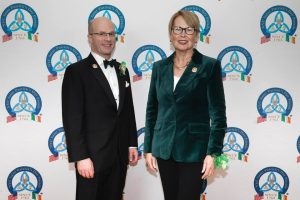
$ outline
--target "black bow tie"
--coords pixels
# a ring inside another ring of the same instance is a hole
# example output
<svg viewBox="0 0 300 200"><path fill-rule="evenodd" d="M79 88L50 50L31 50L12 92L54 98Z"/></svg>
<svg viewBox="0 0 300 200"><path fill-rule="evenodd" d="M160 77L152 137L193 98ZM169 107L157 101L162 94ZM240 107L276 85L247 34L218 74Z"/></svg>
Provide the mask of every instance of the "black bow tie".
<svg viewBox="0 0 300 200"><path fill-rule="evenodd" d="M112 67L114 67L116 64L116 59L113 59L109 61L107 60L105 60L103 61L105 69L109 66Z"/></svg>

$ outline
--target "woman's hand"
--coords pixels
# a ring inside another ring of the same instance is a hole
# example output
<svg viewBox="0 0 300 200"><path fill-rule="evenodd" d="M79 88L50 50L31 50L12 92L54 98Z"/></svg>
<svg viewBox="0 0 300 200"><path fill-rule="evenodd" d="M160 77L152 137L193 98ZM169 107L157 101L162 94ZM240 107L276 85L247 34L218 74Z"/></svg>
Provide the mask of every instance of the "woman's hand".
<svg viewBox="0 0 300 200"><path fill-rule="evenodd" d="M145 153L144 156L146 162L146 166L148 170L152 173L156 173L158 171L156 158L153 155L152 157L152 153Z"/></svg>
<svg viewBox="0 0 300 200"><path fill-rule="evenodd" d="M207 179L208 177L213 175L214 173L214 157L210 156L212 155L207 155L204 160L203 165L202 173L204 173L202 177L202 179Z"/></svg>

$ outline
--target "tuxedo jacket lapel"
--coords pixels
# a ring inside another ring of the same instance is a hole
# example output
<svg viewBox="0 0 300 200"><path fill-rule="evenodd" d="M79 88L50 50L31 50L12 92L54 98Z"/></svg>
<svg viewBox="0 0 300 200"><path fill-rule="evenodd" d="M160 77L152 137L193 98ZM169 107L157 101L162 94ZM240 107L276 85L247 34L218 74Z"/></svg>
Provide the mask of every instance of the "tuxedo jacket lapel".
<svg viewBox="0 0 300 200"><path fill-rule="evenodd" d="M98 81L98 82L103 88L107 96L115 106L116 108L117 106L117 105L113 94L108 81L105 76L100 67L92 55L91 54L88 56L89 64L89 69L94 76Z"/></svg>
<svg viewBox="0 0 300 200"><path fill-rule="evenodd" d="M119 89L119 103L118 114L120 113L123 107L124 103L125 92L126 84L125 86L126 81L125 79L125 75L121 75L120 68L119 70L120 65L121 64L117 63L117 66L113 66L115 67L116 74L117 74Z"/></svg>

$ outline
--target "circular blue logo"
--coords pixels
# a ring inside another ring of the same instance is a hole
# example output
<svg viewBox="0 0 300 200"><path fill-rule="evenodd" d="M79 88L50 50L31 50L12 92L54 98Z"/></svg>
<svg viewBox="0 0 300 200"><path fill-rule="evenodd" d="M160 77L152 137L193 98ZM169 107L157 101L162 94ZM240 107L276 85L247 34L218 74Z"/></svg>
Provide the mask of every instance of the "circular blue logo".
<svg viewBox="0 0 300 200"><path fill-rule="evenodd" d="M208 13L202 8L198 6L194 5L190 5L180 9L183 10L190 11L198 15L198 17L200 21L200 35L208 35L209 32L211 27L211 19Z"/></svg>
<svg viewBox="0 0 300 200"><path fill-rule="evenodd" d="M249 139L247 135L242 129L234 127L228 127L226 130L226 135L224 140L223 151L224 152L229 152L233 151L233 152L245 154L248 150L249 146Z"/></svg>
<svg viewBox="0 0 300 200"><path fill-rule="evenodd" d="M140 144L138 147L138 157L141 157L143 155L144 149L144 141L145 127L142 127L144 128L140 128L137 132L138 138L138 144Z"/></svg>
<svg viewBox="0 0 300 200"><path fill-rule="evenodd" d="M57 76L57 73L65 71L65 70L69 65L82 59L81 55L77 49L69 45L63 44L53 47L48 53L46 59L46 63L48 70L53 76Z"/></svg>
<svg viewBox="0 0 300 200"><path fill-rule="evenodd" d="M102 5L97 7L91 12L91 13L89 16L88 21L90 21L94 19L98 14L101 16L106 17L110 20L115 24L115 30L118 35L121 35L123 32L125 28L125 19L123 14L117 7L110 5Z"/></svg>
<svg viewBox="0 0 300 200"><path fill-rule="evenodd" d="M265 193L273 191L281 194L285 194L287 191L289 187L289 179L287 175L284 171L277 167L266 167L258 172L254 179L254 187L256 192L261 196Z"/></svg>
<svg viewBox="0 0 300 200"><path fill-rule="evenodd" d="M219 54L217 59L221 61L222 65L222 76L225 77L227 73L228 74L233 73L239 73L243 75L248 75L252 69L252 65L253 63L251 54L244 48L239 46L231 46L222 50Z"/></svg>
<svg viewBox="0 0 300 200"><path fill-rule="evenodd" d="M287 116L289 115L292 109L293 105L292 97L290 95L286 90L279 88L272 88L265 90L259 97L257 103L257 109L260 115L261 116L265 118L269 114L275 113Z"/></svg>
<svg viewBox="0 0 300 200"><path fill-rule="evenodd" d="M41 176L39 172L33 168L28 166L22 166L13 170L9 175L7 179L7 187L10 193L16 196L18 192L26 191L33 192L37 194L41 191L43 185L43 181Z"/></svg>
<svg viewBox="0 0 300 200"><path fill-rule="evenodd" d="M132 67L134 71L138 76L142 76L144 72L152 71L153 65L154 62L165 58L167 57L165 53L160 47L153 45L144 45L136 50L133 55L132 60Z"/></svg>
<svg viewBox="0 0 300 200"><path fill-rule="evenodd" d="M267 37L271 37L271 34L278 33L283 33L292 36L296 32L297 26L297 18L294 12L289 8L285 6L283 6L278 5L270 8L266 11L265 12L262 17L260 23L261 30L263 34Z"/></svg>
<svg viewBox="0 0 300 200"><path fill-rule="evenodd" d="M14 32L19 31L23 31L28 32L33 34L37 31L38 25L38 19L37 15L33 9L29 6L24 4L19 3L8 6L5 10L4 10L1 16L1 25L3 30L7 35L11 36L13 31ZM8 21L7 16L12 12L13 16L14 16L12 21ZM28 14L30 15L32 19L28 19Z"/></svg>
<svg viewBox="0 0 300 200"><path fill-rule="evenodd" d="M39 114L42 106L42 102L40 97L38 93L33 89L28 87L22 86L13 89L8 93L5 100L5 104L7 112L12 116L15 117L17 113L23 112L27 112L35 115Z"/></svg>
<svg viewBox="0 0 300 200"><path fill-rule="evenodd" d="M59 127L61 128L58 128L52 132L48 140L48 147L52 154L56 157L62 152L65 152L67 147L66 143L65 136L64 128L63 127Z"/></svg>

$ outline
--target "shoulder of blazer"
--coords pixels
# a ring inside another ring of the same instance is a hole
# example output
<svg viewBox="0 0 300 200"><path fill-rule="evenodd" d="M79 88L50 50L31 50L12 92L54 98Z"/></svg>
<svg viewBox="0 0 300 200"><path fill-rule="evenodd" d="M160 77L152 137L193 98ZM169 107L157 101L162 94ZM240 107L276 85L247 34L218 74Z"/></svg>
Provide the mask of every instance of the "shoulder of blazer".
<svg viewBox="0 0 300 200"><path fill-rule="evenodd" d="M207 73L208 71L208 77L209 77L213 76L214 72L215 74L221 66L221 65L220 61L214 58L207 56L203 55L203 60L202 64L204 68L205 66Z"/></svg>
<svg viewBox="0 0 300 200"><path fill-rule="evenodd" d="M192 61L197 64L201 64L204 65L208 64L212 65L210 64L216 64L214 63L218 60L216 59L202 54L196 49L194 49L194 52L192 57Z"/></svg>
<svg viewBox="0 0 300 200"><path fill-rule="evenodd" d="M159 67L167 65L169 62L168 58L166 58L155 62L153 66L156 67L158 67L159 65Z"/></svg>
<svg viewBox="0 0 300 200"><path fill-rule="evenodd" d="M218 62L218 60L214 58L204 55L203 56L203 64L215 65L216 62Z"/></svg>
<svg viewBox="0 0 300 200"><path fill-rule="evenodd" d="M208 71L212 71L214 67L215 66L217 65L215 64L221 62L216 59L202 54L195 49L194 52L193 58L192 58L194 62L202 65L203 67L207 68Z"/></svg>
<svg viewBox="0 0 300 200"><path fill-rule="evenodd" d="M67 67L66 72L69 71L75 72L79 72L79 73L83 71L81 70L86 70L88 66L88 65L92 65L92 61L90 57L91 56L89 56L85 58L72 64Z"/></svg>
<svg viewBox="0 0 300 200"><path fill-rule="evenodd" d="M174 53L172 54L168 57L161 60L157 61L153 64L153 70L156 68L160 68L162 69L167 66L174 61L173 60Z"/></svg>

